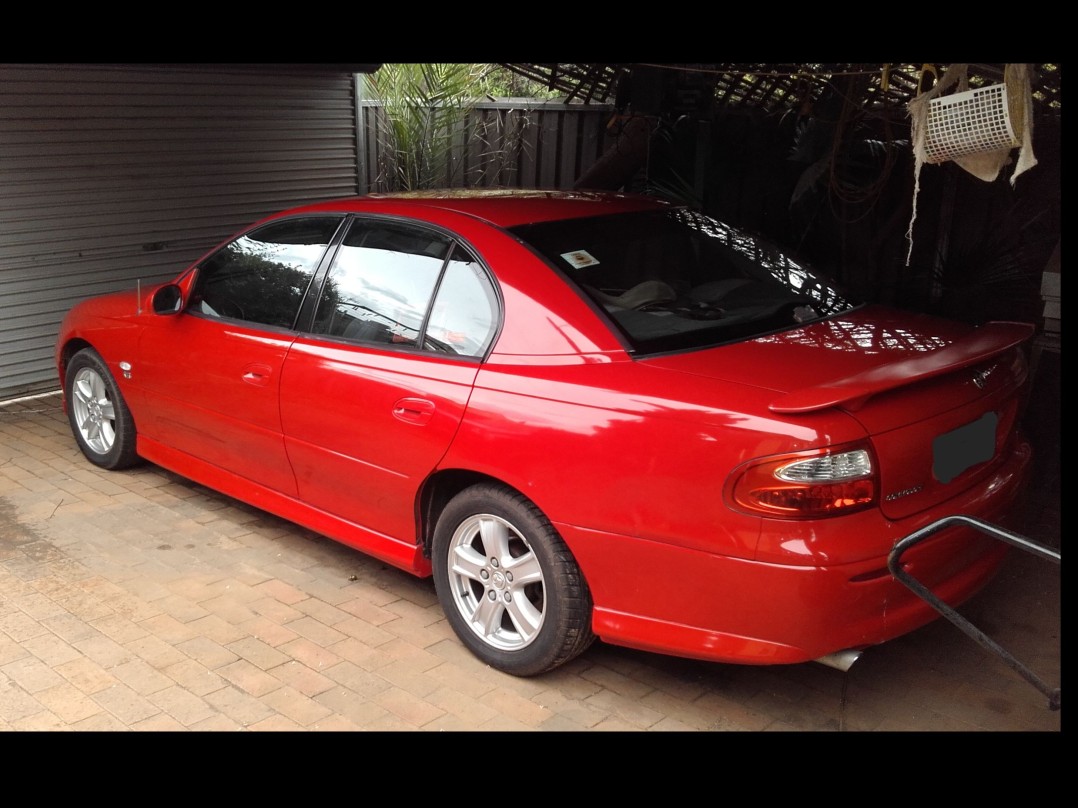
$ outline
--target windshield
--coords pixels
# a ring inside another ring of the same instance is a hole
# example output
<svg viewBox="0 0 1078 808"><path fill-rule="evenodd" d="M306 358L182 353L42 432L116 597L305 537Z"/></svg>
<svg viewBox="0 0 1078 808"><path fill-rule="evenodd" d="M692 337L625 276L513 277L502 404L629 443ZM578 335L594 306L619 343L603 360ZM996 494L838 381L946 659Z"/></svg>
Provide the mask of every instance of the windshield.
<svg viewBox="0 0 1078 808"><path fill-rule="evenodd" d="M514 234L547 259L605 311L636 352L644 353L702 347L756 336L846 311L855 305L832 281L789 257L771 245L702 214L684 208L538 223L512 228Z"/></svg>

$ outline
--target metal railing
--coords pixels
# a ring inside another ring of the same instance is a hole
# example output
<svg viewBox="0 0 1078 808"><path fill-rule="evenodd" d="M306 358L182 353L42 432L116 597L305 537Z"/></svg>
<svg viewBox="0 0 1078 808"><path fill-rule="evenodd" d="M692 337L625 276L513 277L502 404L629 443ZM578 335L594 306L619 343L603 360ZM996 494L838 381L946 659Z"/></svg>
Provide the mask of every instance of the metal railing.
<svg viewBox="0 0 1078 808"><path fill-rule="evenodd" d="M892 575L983 647L999 656L1001 660L1047 697L1049 709L1058 711L1061 706L1060 688L1048 685L1029 668L954 609L939 599L926 587L902 569L901 558L905 551L943 529L957 525L965 525L1057 564L1061 563L1060 552L1032 541L1027 538L997 526L966 515L953 515L939 520L901 539L892 550L888 558L888 566Z"/></svg>

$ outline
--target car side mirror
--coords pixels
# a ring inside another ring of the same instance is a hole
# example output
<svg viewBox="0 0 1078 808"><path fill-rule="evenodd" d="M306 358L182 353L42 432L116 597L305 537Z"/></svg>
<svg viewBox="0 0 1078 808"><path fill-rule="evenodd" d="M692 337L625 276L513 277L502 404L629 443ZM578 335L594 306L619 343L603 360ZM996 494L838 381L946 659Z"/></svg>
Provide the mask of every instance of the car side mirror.
<svg viewBox="0 0 1078 808"><path fill-rule="evenodd" d="M170 315L179 313L182 309L183 299L182 291L178 285L174 284L168 284L158 289L154 294L152 300L153 309L156 314L165 315Z"/></svg>

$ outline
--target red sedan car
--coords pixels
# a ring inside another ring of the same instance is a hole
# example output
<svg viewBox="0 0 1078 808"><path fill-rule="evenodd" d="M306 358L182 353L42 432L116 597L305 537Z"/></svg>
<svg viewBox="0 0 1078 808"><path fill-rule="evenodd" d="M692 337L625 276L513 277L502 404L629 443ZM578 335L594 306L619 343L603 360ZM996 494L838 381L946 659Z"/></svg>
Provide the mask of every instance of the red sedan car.
<svg viewBox="0 0 1078 808"><path fill-rule="evenodd" d="M888 555L898 540L948 514L1002 521L1027 476L1031 449L1017 430L1028 377L1023 345L1033 327L1012 322L970 326L853 301L821 275L752 236L693 211L650 198L594 193L466 191L371 196L306 206L272 216L214 249L169 284L87 300L74 307L61 326L56 355L74 438L90 462L114 470L147 460L433 581L448 619L462 642L489 665L520 676L538 675L572 659L594 640L703 660L764 665L833 659L904 634L936 618L936 611L888 573ZM962 527L944 530L905 555L905 568L949 604L958 605L988 582L1007 552L1004 545Z"/></svg>

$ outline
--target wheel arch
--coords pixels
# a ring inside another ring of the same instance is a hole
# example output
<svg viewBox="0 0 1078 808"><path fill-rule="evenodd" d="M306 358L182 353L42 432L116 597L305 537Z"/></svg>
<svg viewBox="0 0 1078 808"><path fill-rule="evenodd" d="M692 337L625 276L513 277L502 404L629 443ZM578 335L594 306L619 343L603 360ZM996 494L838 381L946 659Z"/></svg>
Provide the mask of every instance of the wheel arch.
<svg viewBox="0 0 1078 808"><path fill-rule="evenodd" d="M416 507L418 541L422 547L424 557L430 558L432 553L433 538L438 519L446 506L456 495L467 488L480 483L490 483L502 485L516 491L495 477L466 469L440 469L427 478L418 495Z"/></svg>
<svg viewBox="0 0 1078 808"><path fill-rule="evenodd" d="M532 498L518 488L494 476L463 468L439 469L424 482L417 499L417 535L425 557L431 557L434 534L438 519L448 503L460 492L476 484L488 483L500 486L526 499L542 511Z"/></svg>
<svg viewBox="0 0 1078 808"><path fill-rule="evenodd" d="M64 385L67 368L73 356L80 351L86 348L95 348L92 344L86 340L80 337L72 337L63 345L59 353L58 360L58 370L60 377L61 385Z"/></svg>

